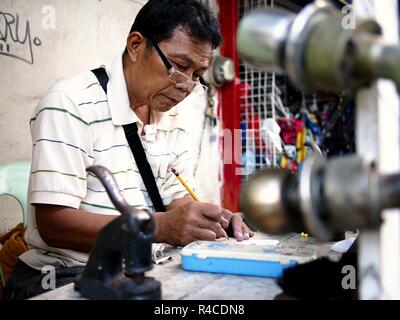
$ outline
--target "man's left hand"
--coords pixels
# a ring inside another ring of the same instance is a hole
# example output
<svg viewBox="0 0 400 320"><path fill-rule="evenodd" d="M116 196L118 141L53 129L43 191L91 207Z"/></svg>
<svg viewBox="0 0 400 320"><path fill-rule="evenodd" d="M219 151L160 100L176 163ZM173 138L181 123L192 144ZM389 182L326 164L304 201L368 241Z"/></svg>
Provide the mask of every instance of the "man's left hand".
<svg viewBox="0 0 400 320"><path fill-rule="evenodd" d="M221 223L222 227L226 230L231 226L233 232L233 236L239 241L248 240L249 238L254 236L254 232L250 230L250 228L244 223L242 218L239 213L235 213L235 214L228 210L223 208L222 211L222 217Z"/></svg>

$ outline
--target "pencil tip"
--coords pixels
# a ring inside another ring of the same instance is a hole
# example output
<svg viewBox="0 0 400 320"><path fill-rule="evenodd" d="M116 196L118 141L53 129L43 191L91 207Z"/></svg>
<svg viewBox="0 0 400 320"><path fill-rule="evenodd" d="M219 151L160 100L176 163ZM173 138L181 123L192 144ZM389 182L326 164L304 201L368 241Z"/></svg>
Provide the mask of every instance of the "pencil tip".
<svg viewBox="0 0 400 320"><path fill-rule="evenodd" d="M175 168L171 168L171 170L175 175L176 173L176 172Z"/></svg>

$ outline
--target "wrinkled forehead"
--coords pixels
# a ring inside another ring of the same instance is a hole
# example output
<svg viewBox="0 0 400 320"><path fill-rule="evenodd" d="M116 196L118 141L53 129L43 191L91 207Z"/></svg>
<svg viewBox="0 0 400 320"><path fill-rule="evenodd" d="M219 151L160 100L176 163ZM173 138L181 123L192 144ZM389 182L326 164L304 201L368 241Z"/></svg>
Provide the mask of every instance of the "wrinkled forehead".
<svg viewBox="0 0 400 320"><path fill-rule="evenodd" d="M212 43L207 41L202 41L190 34L191 33L182 27L177 27L174 31L172 36L170 39L162 41L159 44L160 48L162 48L163 52L167 54L171 57L181 58L186 60L190 63L195 64L199 68L207 68L209 65L213 54L213 50Z"/></svg>

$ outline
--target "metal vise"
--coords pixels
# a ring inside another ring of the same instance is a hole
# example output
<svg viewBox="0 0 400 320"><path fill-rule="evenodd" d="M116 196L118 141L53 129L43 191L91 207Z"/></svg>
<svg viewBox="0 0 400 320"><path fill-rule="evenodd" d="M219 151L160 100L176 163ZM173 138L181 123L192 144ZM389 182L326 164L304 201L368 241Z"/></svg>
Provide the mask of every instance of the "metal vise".
<svg viewBox="0 0 400 320"><path fill-rule="evenodd" d="M325 240L332 240L334 234L349 230L375 228L381 225L381 218L380 214L383 209L400 207L400 173L384 175L378 173L373 162L367 161L355 156L351 156L331 159L328 161L317 155L311 157L305 161L302 171L297 175L292 174L286 170L274 169L263 169L250 178L243 188L241 196L241 209L255 226L261 231L268 233L277 234L295 231L306 230L316 237Z"/></svg>
<svg viewBox="0 0 400 320"><path fill-rule="evenodd" d="M161 285L159 281L145 276L145 272L152 269L152 239L155 228L153 217L147 211L135 209L128 204L118 189L116 181L109 170L101 166L92 166L86 169L95 174L105 187L112 202L121 215L100 231L82 276L75 283L75 290L79 291L84 298L97 299L118 300L122 299L131 300L156 300L161 299Z"/></svg>

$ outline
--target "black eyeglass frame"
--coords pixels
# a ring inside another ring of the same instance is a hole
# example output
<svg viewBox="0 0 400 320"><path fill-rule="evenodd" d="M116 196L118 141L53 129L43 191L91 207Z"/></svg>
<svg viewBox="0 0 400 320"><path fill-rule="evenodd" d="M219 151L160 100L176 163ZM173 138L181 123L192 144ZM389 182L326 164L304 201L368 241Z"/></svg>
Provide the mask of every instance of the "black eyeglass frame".
<svg viewBox="0 0 400 320"><path fill-rule="evenodd" d="M196 84L200 84L205 92L207 92L208 88L205 81L204 81L203 77L199 77L199 81L195 81L180 71L175 69L172 65L168 58L165 55L156 43L150 38L146 37L150 42L153 46L157 52L159 56L163 62L169 73L171 75L175 72L177 72L181 74L187 78L187 80L192 82Z"/></svg>

